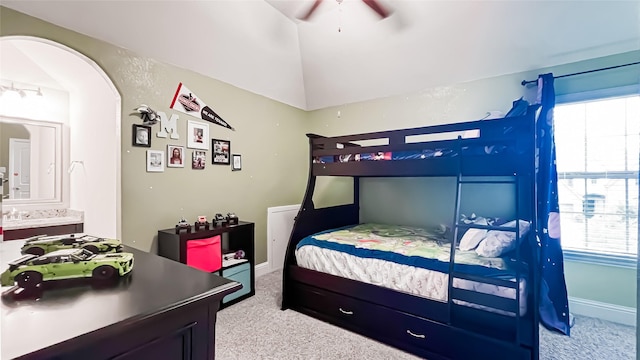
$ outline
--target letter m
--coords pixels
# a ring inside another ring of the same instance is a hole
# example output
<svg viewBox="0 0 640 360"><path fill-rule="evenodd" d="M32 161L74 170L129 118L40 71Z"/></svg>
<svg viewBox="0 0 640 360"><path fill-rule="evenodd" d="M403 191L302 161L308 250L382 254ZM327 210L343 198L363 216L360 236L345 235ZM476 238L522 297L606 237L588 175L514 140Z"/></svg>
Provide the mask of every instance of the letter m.
<svg viewBox="0 0 640 360"><path fill-rule="evenodd" d="M160 130L161 131L157 132L157 137L166 138L168 133L170 133L170 139L179 139L179 135L177 131L177 121L179 118L179 116L175 114L172 114L170 119L168 119L166 113L158 111L158 115L160 118Z"/></svg>

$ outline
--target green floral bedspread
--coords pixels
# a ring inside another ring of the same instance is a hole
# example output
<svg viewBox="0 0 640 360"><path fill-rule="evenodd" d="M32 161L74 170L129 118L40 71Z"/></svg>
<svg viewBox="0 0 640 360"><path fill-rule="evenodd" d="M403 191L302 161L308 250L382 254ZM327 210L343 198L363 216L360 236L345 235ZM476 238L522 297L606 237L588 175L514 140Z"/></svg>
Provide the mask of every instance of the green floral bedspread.
<svg viewBox="0 0 640 360"><path fill-rule="evenodd" d="M439 231L415 227L372 223L367 223L351 227L313 235L312 239L352 246L356 249L365 249L382 251L394 253L408 257L419 257L448 263L450 258L450 251L451 243ZM466 251L456 250L455 264L475 265L500 270L509 270L508 261L502 258L491 258L478 256L475 251Z"/></svg>

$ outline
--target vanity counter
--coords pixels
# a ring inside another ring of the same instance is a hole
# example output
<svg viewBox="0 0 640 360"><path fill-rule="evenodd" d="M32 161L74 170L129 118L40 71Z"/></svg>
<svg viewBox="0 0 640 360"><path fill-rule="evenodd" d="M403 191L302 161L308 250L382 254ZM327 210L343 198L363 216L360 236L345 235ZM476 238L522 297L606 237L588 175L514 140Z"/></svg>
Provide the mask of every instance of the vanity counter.
<svg viewBox="0 0 640 360"><path fill-rule="evenodd" d="M4 231L33 228L38 228L56 226L82 223L83 221L82 217L77 217L68 216L64 217L44 218L32 219L10 220L4 220L2 226Z"/></svg>
<svg viewBox="0 0 640 360"><path fill-rule="evenodd" d="M83 212L69 209L57 209L53 210L20 212L19 219L10 219L8 214L3 214L3 218L2 227L4 240L12 240L25 238L38 235L56 235L72 233L78 233L83 231Z"/></svg>

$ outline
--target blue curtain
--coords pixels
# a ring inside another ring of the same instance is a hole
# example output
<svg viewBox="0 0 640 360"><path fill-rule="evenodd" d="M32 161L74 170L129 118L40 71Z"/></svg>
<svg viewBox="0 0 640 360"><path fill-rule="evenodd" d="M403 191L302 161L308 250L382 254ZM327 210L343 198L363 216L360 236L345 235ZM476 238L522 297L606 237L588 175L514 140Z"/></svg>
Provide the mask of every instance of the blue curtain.
<svg viewBox="0 0 640 360"><path fill-rule="evenodd" d="M541 105L541 111L536 125L537 139L537 166L536 170L538 215L537 219L538 234L541 247L540 251L541 273L540 295L539 310L541 323L549 329L570 335L568 299L564 275L563 256L560 239L560 217L559 210L555 144L553 129L553 112L555 103L554 79L552 74L543 74L538 77L538 101Z"/></svg>

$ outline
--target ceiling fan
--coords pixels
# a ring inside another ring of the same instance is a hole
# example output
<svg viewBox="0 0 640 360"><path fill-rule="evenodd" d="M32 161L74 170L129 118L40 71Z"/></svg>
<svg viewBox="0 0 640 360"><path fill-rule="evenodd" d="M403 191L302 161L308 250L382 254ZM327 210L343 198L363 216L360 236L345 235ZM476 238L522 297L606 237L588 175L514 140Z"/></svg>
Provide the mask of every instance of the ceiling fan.
<svg viewBox="0 0 640 360"><path fill-rule="evenodd" d="M383 19L387 17L392 13L388 10L381 6L377 0L362 0L365 4L375 12ZM314 2L307 12L302 16L298 17L298 19L305 21L309 19L323 0L315 0ZM335 0L340 4L344 0Z"/></svg>

